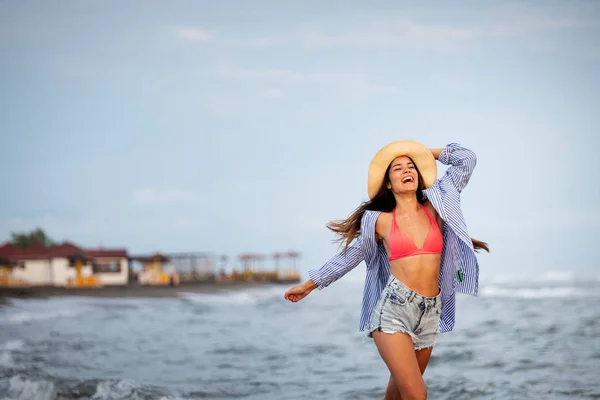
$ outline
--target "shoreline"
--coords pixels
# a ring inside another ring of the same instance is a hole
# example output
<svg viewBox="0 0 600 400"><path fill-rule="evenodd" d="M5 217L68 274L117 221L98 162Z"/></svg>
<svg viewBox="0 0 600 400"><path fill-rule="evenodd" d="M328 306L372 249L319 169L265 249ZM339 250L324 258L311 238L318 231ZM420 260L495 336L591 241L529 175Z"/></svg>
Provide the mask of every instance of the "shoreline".
<svg viewBox="0 0 600 400"><path fill-rule="evenodd" d="M285 291L298 283L287 282L254 281L256 282L231 282L227 283L199 282L181 283L176 286L144 286L136 284L132 284L125 286L108 286L93 288L36 287L20 288L0 288L0 305L3 299L17 298L22 299L39 299L63 296L78 296L104 298L177 298L183 293L208 294L216 294L221 292L269 287L281 287L283 297Z"/></svg>

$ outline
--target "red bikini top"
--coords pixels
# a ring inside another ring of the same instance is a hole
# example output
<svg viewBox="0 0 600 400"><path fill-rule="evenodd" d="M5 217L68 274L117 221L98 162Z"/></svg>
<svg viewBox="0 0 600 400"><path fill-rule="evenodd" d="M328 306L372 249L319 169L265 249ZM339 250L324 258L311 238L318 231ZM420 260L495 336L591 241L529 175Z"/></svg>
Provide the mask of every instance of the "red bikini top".
<svg viewBox="0 0 600 400"><path fill-rule="evenodd" d="M395 207L392 214L392 225L389 237L390 256L388 260L392 261L401 258L423 254L440 254L442 251L443 241L441 232L435 220L426 207L421 204L421 206L427 215L430 221L430 228L422 248L418 249L414 242L409 236L399 229L396 223L396 212Z"/></svg>

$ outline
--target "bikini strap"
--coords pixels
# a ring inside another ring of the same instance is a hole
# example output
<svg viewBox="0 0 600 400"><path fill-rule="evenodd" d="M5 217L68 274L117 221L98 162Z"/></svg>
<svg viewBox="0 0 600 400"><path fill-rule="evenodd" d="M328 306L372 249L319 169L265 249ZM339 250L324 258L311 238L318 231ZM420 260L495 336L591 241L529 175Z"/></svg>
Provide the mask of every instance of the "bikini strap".
<svg viewBox="0 0 600 400"><path fill-rule="evenodd" d="M431 222L435 222L435 221L432 215L427 208L428 207L426 207L422 204L420 204L423 209L427 215L429 219Z"/></svg>
<svg viewBox="0 0 600 400"><path fill-rule="evenodd" d="M391 230L394 231L398 230L398 229L396 221L396 209L394 206L392 213L392 225Z"/></svg>

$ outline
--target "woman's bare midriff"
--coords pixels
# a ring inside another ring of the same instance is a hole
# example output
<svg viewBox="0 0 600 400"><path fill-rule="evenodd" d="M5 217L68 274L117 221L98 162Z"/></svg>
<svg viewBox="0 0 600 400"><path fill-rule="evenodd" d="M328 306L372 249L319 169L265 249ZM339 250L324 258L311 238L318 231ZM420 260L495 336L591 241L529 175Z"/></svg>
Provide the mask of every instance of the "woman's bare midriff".
<svg viewBox="0 0 600 400"><path fill-rule="evenodd" d="M426 297L434 297L439 293L438 280L440 269L441 256L438 254L425 254L421 255L417 255L395 260L390 262L390 269L393 276L414 291Z"/></svg>

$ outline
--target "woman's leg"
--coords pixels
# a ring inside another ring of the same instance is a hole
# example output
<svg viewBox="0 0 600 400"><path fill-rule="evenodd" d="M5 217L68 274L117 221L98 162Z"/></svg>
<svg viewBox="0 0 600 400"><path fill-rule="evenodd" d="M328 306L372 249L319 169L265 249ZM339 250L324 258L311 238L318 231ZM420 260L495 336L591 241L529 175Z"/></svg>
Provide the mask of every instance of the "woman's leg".
<svg viewBox="0 0 600 400"><path fill-rule="evenodd" d="M421 374L423 375L429 361L433 347L424 349L420 350L416 350L415 353ZM391 375L389 380L385 395L384 400L402 400L402 397L400 396L400 392L392 376Z"/></svg>
<svg viewBox="0 0 600 400"><path fill-rule="evenodd" d="M423 349L415 351L416 356L419 366L421 374L423 375L430 359L431 354L433 347Z"/></svg>
<svg viewBox="0 0 600 400"><path fill-rule="evenodd" d="M400 394L400 392L392 376L390 374L390 378L386 390L384 398L381 400L402 400L402 398Z"/></svg>
<svg viewBox="0 0 600 400"><path fill-rule="evenodd" d="M402 400L423 400L427 398L426 388L422 377L421 368L418 358L428 361L429 354L424 353L418 357L414 349L414 345L411 338L408 334L402 333L387 334L383 332L373 332L372 335L379 353L386 364L399 391Z"/></svg>

